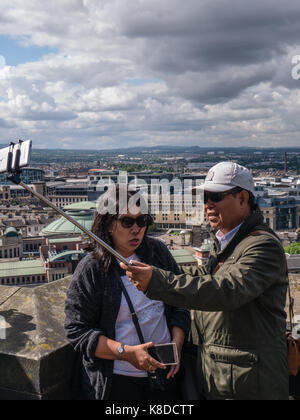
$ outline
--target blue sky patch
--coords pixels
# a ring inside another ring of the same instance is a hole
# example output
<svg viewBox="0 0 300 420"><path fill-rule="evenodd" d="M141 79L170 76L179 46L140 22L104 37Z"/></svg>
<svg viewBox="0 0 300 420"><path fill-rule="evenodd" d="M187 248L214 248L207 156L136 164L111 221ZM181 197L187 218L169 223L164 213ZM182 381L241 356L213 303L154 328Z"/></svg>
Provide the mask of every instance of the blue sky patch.
<svg viewBox="0 0 300 420"><path fill-rule="evenodd" d="M15 39L5 36L0 36L0 55L4 57L7 65L10 66L16 66L16 65L39 60L42 56L53 53L57 50L46 47L26 46L21 45L21 40Z"/></svg>

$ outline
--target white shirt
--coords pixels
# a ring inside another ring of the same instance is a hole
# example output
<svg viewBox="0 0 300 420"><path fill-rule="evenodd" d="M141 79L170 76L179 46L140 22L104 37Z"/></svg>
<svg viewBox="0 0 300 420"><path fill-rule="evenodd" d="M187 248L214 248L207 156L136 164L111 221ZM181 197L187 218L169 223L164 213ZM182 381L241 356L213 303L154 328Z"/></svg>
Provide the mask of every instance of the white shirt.
<svg viewBox="0 0 300 420"><path fill-rule="evenodd" d="M167 324L164 311L164 305L161 301L151 300L141 291L137 290L134 285L127 276L122 276L121 279L125 286L138 317L139 324L146 343L151 341L156 344L161 343L167 343L171 341L170 333ZM121 303L115 327L116 331L115 340L128 345L137 345L141 344L135 328L127 302L123 292L122 295ZM126 361L116 360L114 363L114 368L113 372L120 375L140 377L146 377L148 372L139 370ZM128 261L132 260L141 261L135 254L125 259Z"/></svg>
<svg viewBox="0 0 300 420"><path fill-rule="evenodd" d="M243 223L243 222L237 226L229 232L225 234L224 234L219 230L217 231L216 236L219 242L222 251L228 243L233 237L237 232Z"/></svg>

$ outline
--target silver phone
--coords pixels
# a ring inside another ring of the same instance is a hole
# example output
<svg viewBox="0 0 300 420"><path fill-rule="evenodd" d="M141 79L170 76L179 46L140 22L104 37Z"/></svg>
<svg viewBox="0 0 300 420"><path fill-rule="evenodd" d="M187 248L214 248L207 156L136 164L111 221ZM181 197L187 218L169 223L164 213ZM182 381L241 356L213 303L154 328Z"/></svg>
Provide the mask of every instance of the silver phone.
<svg viewBox="0 0 300 420"><path fill-rule="evenodd" d="M4 173L11 170L16 170L28 166L30 162L32 142L30 139L25 141L19 141L19 143L14 144L6 148L0 149L0 173Z"/></svg>
<svg viewBox="0 0 300 420"><path fill-rule="evenodd" d="M161 363L165 364L166 365L174 365L178 364L178 354L177 347L175 343L168 343L164 344L157 344L149 348L148 349L148 353L155 359Z"/></svg>

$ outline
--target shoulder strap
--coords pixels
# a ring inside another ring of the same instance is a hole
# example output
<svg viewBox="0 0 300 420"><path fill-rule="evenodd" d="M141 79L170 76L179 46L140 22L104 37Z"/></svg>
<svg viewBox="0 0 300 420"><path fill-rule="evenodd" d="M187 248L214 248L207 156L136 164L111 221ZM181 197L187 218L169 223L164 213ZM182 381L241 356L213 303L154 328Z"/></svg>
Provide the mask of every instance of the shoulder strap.
<svg viewBox="0 0 300 420"><path fill-rule="evenodd" d="M144 344L145 342L140 326L138 320L138 318L135 311L130 298L121 278L119 278L120 285L129 307L131 313L132 319L136 329L141 344ZM147 375L154 380L157 380L157 373L155 372L151 372L147 371Z"/></svg>
<svg viewBox="0 0 300 420"><path fill-rule="evenodd" d="M213 268L212 275L213 275L218 271L225 261L227 259L223 259L219 261L214 269Z"/></svg>
<svg viewBox="0 0 300 420"><path fill-rule="evenodd" d="M146 343L145 342L141 329L139 324L137 315L134 308L130 298L126 289L121 278L119 278L119 280L121 288L126 300L129 307L132 318L134 324L141 343L142 344Z"/></svg>
<svg viewBox="0 0 300 420"><path fill-rule="evenodd" d="M291 331L293 327L294 309L294 300L292 296L291 295L291 291L290 287L289 276L288 267L286 259L285 258L286 268L286 274L288 282L288 289L289 309L289 317L290 325L290 329ZM248 236L252 236L264 234L269 236L273 238L279 242L281 246L281 244L280 240L274 235L269 232L261 230L257 230L250 233Z"/></svg>
<svg viewBox="0 0 300 420"><path fill-rule="evenodd" d="M274 235L269 232L262 230L257 230L249 233L246 237L265 234L273 238L279 242L280 244L280 240ZM223 264L226 261L227 257L226 257L222 259L221 259L216 266L212 272L212 274L215 274Z"/></svg>
<svg viewBox="0 0 300 420"><path fill-rule="evenodd" d="M267 235L271 237L277 241L277 242L281 244L280 240L273 234L267 231L261 230L258 230L250 232L247 236L263 235Z"/></svg>
<svg viewBox="0 0 300 420"><path fill-rule="evenodd" d="M258 230L250 232L247 236L265 235L267 235L271 237L277 241L280 245L281 246L282 246L280 241L278 237L271 233L267 231L261 230ZM286 259L285 258L286 266L286 273L288 277L288 268Z"/></svg>
<svg viewBox="0 0 300 420"><path fill-rule="evenodd" d="M290 329L292 330L293 326L294 310L294 300L292 296L291 297L291 292L289 278L288 267L286 259L285 258L286 268L286 274L288 282L288 289L289 309L289 313ZM273 234L267 231L261 230L257 230L250 232L246 237L258 235L267 235L273 238L274 239L281 245L279 238ZM219 261L217 265L211 274L215 274L219 269L222 265L226 259L224 259Z"/></svg>

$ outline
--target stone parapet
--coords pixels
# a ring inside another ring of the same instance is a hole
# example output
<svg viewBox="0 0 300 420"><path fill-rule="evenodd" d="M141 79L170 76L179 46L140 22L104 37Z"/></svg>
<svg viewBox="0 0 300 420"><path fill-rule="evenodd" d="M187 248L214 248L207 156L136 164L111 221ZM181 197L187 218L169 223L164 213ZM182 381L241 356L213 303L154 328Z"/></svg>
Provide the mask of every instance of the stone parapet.
<svg viewBox="0 0 300 420"><path fill-rule="evenodd" d="M0 286L0 373L0 400L63 400L70 399L70 381L75 357L75 353L66 340L64 330L64 306L66 293L71 277L36 287L12 287Z"/></svg>
<svg viewBox="0 0 300 420"><path fill-rule="evenodd" d="M300 274L290 274L289 277L290 284L291 294L294 300L294 312L296 319L300 319ZM288 306L288 301L287 303L287 308Z"/></svg>

